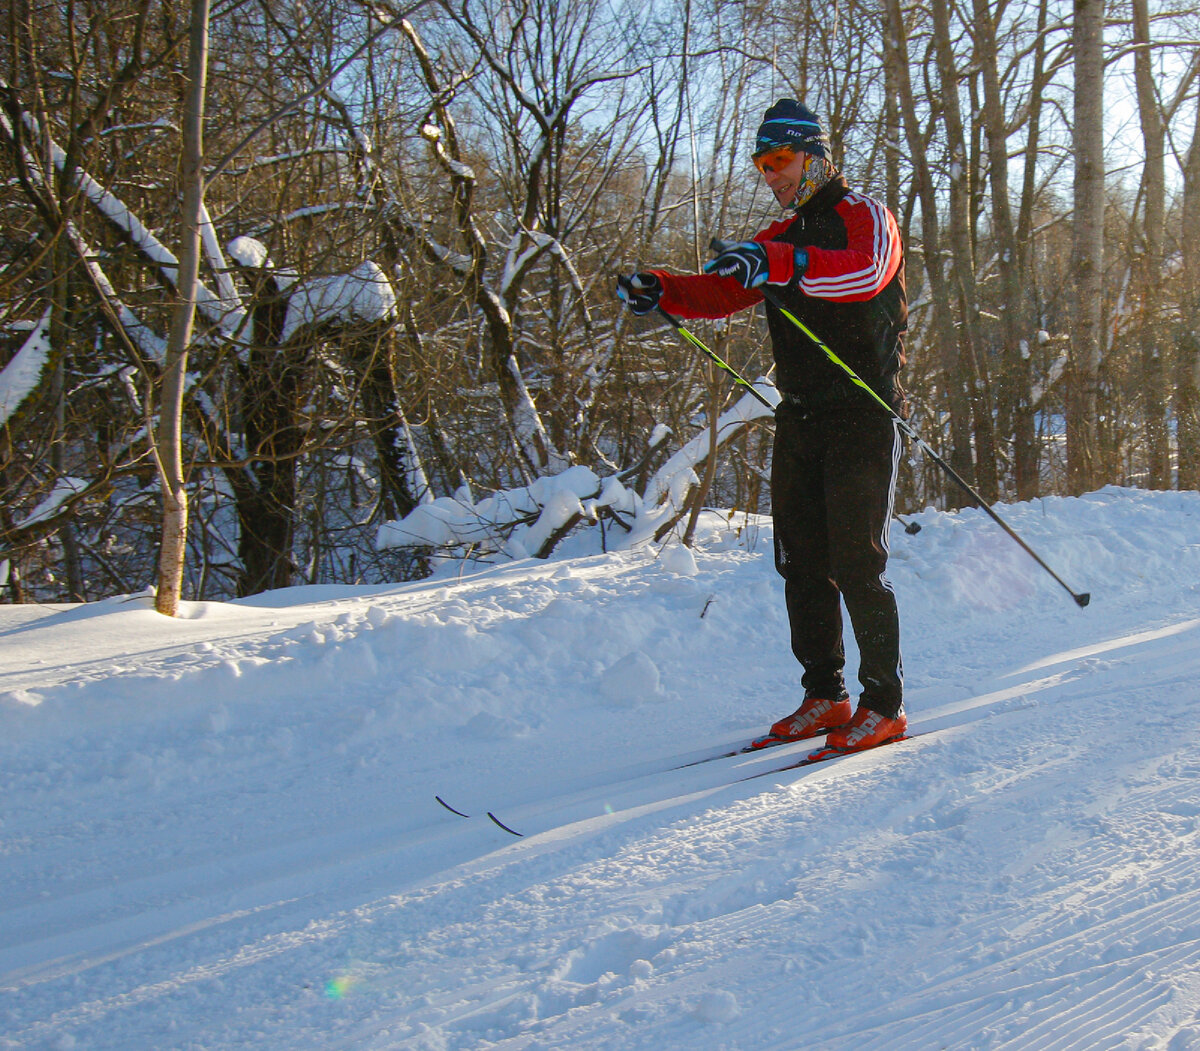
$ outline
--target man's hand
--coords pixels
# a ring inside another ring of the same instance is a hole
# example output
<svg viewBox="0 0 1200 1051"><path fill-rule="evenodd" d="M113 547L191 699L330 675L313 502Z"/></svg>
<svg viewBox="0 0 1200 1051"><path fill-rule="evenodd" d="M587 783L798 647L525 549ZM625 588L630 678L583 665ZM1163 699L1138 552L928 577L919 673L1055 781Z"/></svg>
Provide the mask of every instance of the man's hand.
<svg viewBox="0 0 1200 1051"><path fill-rule="evenodd" d="M756 288L766 283L786 285L802 276L808 264L807 250L776 242L743 241L739 242L724 242L714 239L711 246L719 254L703 267L705 273L734 278L747 289Z"/></svg>
<svg viewBox="0 0 1200 1051"><path fill-rule="evenodd" d="M617 295L633 313L640 316L649 313L657 307L664 290L661 282L656 274L649 272L638 272L626 277L619 277L617 281Z"/></svg>
<svg viewBox="0 0 1200 1051"><path fill-rule="evenodd" d="M732 243L726 243L718 255L703 267L704 273L734 278L748 290L767 282L769 274L769 261L766 248L760 243L752 240Z"/></svg>

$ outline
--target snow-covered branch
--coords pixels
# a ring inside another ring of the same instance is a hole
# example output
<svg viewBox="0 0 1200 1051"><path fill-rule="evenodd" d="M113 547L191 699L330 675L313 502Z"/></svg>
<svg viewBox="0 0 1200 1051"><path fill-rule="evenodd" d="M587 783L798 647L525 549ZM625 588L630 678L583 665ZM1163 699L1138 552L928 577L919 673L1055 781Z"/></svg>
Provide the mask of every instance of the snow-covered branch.
<svg viewBox="0 0 1200 1051"><path fill-rule="evenodd" d="M286 342L303 327L319 325L334 321L346 323L374 323L394 319L397 307L395 295L381 268L369 259L349 273L309 279L295 284L290 295L281 339Z"/></svg>
<svg viewBox="0 0 1200 1051"><path fill-rule="evenodd" d="M176 257L121 199L104 187L85 170L76 167L71 173L76 187L93 208L121 233L125 240L139 252L158 272L160 279L173 289L178 279L179 262ZM243 320L243 312L236 297L231 301L200 283L197 290L197 306L211 322L228 332L237 331ZM61 172L66 172L68 162L66 153L49 134L44 134L39 121L29 111L21 111L20 118L32 140L42 142L53 166ZM55 198L53 181L28 149L22 148L23 159L30 177L38 181L38 190L51 200ZM0 113L0 128L12 142L19 141L16 131ZM0 79L0 89L8 85Z"/></svg>
<svg viewBox="0 0 1200 1051"><path fill-rule="evenodd" d="M0 372L0 426L6 425L21 405L38 386L49 361L51 347L49 333L52 308L47 307L39 321L35 323L15 356Z"/></svg>
<svg viewBox="0 0 1200 1051"><path fill-rule="evenodd" d="M446 551L453 557L547 558L555 545L580 523L595 525L606 517L614 519L626 530L620 547L646 542L677 519L697 478L696 469L709 456L710 436L707 428L675 453L652 479L644 497L627 487L620 473L601 477L587 467L575 466L555 475L541 477L528 486L500 492L475 503L466 492L426 502L401 520L385 523L378 532L378 548L421 547ZM752 422L771 414L754 396L747 394L718 419L718 445L728 442ZM762 380L757 386L774 404L779 400L776 389ZM659 443L666 434L656 431L652 444Z"/></svg>
<svg viewBox="0 0 1200 1051"><path fill-rule="evenodd" d="M643 496L645 503L652 506L667 498L678 505L690 485L695 482L695 468L706 460L710 445L710 433L707 427L675 453L651 479ZM770 411L748 392L719 417L717 425L717 445L722 445L737 435L750 422L771 415ZM760 379L754 386L774 405L778 404L780 396L772 383Z"/></svg>
<svg viewBox="0 0 1200 1051"><path fill-rule="evenodd" d="M474 504L462 494L455 498L441 497L421 505L400 521L385 523L378 532L378 548L419 547L471 553L477 556L498 555L511 559L548 556L555 545L577 521L597 522L601 515L635 517L642 507L639 498L613 475L602 479L587 467L575 466L559 474L540 478L529 486L503 491Z"/></svg>

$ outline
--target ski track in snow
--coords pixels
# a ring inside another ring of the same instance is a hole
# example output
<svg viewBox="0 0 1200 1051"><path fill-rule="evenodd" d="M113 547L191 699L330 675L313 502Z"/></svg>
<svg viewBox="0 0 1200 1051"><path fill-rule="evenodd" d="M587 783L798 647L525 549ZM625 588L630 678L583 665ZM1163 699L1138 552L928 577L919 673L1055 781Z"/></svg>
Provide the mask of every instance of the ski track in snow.
<svg viewBox="0 0 1200 1051"><path fill-rule="evenodd" d="M648 550L600 556L578 547L560 558L389 588L301 588L231 604L192 604L177 623L155 616L145 596L56 610L0 607L0 1048L414 1048L884 1048L1200 1048L1200 494L1112 490L1002 509L1008 521L1093 604L1082 611L980 512L921 513L916 537L894 531L891 577L901 601L912 740L870 753L738 782L806 754L807 743L680 769L670 767L740 743L795 704L798 684L765 522L730 536L712 515L690 577ZM487 820L487 809L525 835L518 840ZM442 810L436 792L471 818Z"/></svg>

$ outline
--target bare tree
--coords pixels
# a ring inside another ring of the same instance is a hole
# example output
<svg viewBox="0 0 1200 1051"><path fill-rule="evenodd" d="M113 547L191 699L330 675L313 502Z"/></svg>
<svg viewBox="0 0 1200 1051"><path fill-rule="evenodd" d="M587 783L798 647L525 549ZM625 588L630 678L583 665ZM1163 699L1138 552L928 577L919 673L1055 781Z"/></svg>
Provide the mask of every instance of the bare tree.
<svg viewBox="0 0 1200 1051"><path fill-rule="evenodd" d="M982 122L986 141L991 210L990 219L992 241L1000 280L1000 318L1003 347L999 404L1012 425L1013 475L1017 499L1029 500L1039 492L1038 455L1035 428L1035 408L1032 403L1031 346L1034 340L1026 253L1013 217L1009 171L1009 122L1002 92L999 45L993 13L988 0L974 0L974 55L980 71L983 90ZM1034 65L1027 90L1028 128L1025 153L1027 170L1021 212L1031 211L1042 100L1042 56L1045 50L1047 0L1039 0Z"/></svg>
<svg viewBox="0 0 1200 1051"><path fill-rule="evenodd" d="M976 166L968 158L967 139L960 103L960 85L956 55L951 37L949 0L932 0L934 48L941 90L941 104L949 155L949 187L948 202L951 256L948 268L957 295L961 370L971 404L975 446L976 483L983 497L991 503L998 497L998 487L992 405L982 353L983 342L980 324L972 211L974 194L971 179Z"/></svg>
<svg viewBox="0 0 1200 1051"><path fill-rule="evenodd" d="M1147 461L1147 483L1150 488L1161 489L1170 487L1169 445L1166 414L1169 400L1164 397L1166 369L1161 321L1163 261L1166 203L1165 158L1165 127L1152 69L1150 15L1147 0L1131 0L1136 93L1144 147L1142 239L1136 259L1135 284L1142 305L1139 331L1141 346L1141 414Z"/></svg>
<svg viewBox="0 0 1200 1051"><path fill-rule="evenodd" d="M1173 404L1178 426L1178 485L1180 489L1200 489L1200 96L1194 101L1195 113L1190 146L1183 169L1184 178L1180 240L1182 251L1181 307L1176 350Z"/></svg>
<svg viewBox="0 0 1200 1051"><path fill-rule="evenodd" d="M971 409L966 390L959 380L957 339L950 305L954 298L946 280L943 262L938 196L927 154L927 146L918 116L911 76L907 28L899 0L886 0L887 26L887 47L885 59L893 65L892 79L899 90L899 105L921 213L922 251L925 275L929 284L934 336L950 416L951 448L947 459L959 474L968 479L975 477L970 434Z"/></svg>
<svg viewBox="0 0 1200 1051"><path fill-rule="evenodd" d="M1104 173L1104 57L1103 52L1104 0L1075 0L1072 35L1075 83L1072 140L1075 164L1072 267L1072 332L1067 414L1068 487L1073 494L1085 492L1094 486L1098 469L1098 427L1100 370L1103 342Z"/></svg>
<svg viewBox="0 0 1200 1051"><path fill-rule="evenodd" d="M155 445L163 494L162 541L159 562L156 610L168 616L176 616L181 592L187 545L188 503L183 458L183 411L188 357L198 296L201 228L204 204L204 151L203 132L208 60L209 0L192 0L189 36L188 83L184 101L181 170L182 205L181 214L182 237L175 306L171 318L163 375L159 430Z"/></svg>

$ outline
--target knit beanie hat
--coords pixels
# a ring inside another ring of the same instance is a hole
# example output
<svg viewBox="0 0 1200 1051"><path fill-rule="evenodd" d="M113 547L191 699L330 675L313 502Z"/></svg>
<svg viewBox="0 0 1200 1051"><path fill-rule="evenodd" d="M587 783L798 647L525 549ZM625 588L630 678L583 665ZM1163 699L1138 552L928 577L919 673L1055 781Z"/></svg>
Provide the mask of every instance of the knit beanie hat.
<svg viewBox="0 0 1200 1051"><path fill-rule="evenodd" d="M758 130L754 154L782 146L791 146L798 151L822 157L829 157L830 145L828 136L815 113L794 99L781 99L768 109Z"/></svg>

